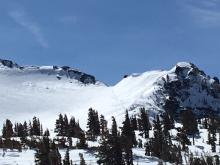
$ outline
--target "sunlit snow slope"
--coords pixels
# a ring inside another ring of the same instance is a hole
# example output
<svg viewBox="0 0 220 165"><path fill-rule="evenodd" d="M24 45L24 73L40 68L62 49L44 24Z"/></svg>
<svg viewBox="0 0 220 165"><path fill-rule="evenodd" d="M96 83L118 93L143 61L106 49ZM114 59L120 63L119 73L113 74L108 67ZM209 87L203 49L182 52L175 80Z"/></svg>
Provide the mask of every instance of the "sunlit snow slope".
<svg viewBox="0 0 220 165"><path fill-rule="evenodd" d="M21 67L13 63L5 63L0 61L0 121L3 122L7 117L13 121L20 121L32 119L33 115L39 117L45 127L54 128L55 121L59 113L66 113L75 116L76 119L79 119L81 125L85 128L88 109L91 107L98 110L99 114L102 114L109 118L114 115L120 120L124 117L125 110L128 109L131 114L136 112L138 108L144 106L153 113L160 111L165 98L167 97L167 93L164 90L164 83L167 81L175 81L178 77L176 73L175 67L169 71L151 71L140 74L133 74L125 78L114 86L107 86L95 80L94 76L87 75L82 78L80 76L84 75L84 73L77 71L75 75L69 77L69 70L74 71L73 69L56 67ZM187 63L179 63L178 65L182 67L192 67ZM219 100L215 100L217 105L219 104ZM169 80L167 80L167 75L169 75Z"/></svg>

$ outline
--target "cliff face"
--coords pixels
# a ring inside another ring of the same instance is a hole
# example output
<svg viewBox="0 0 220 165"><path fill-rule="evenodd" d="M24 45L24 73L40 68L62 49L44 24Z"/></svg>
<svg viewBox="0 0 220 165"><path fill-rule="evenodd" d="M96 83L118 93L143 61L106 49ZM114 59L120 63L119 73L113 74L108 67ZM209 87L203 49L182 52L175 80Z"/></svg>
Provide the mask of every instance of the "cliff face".
<svg viewBox="0 0 220 165"><path fill-rule="evenodd" d="M201 70L193 64L189 63L178 63L163 79L164 82L162 88L163 97L165 103L171 100L175 100L175 104L179 104L179 110L188 109L192 109L198 115L206 115L209 113L218 113L219 115L220 109L220 86L218 78L214 77L214 79L207 75Z"/></svg>

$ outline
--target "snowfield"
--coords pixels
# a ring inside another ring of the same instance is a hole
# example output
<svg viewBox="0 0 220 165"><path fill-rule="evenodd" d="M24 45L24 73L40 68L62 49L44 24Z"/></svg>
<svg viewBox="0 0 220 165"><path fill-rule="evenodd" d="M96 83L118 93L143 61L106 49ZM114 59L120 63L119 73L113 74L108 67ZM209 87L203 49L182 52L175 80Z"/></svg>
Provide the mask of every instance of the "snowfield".
<svg viewBox="0 0 220 165"><path fill-rule="evenodd" d="M0 151L0 164L3 165L34 165L34 157L35 151L33 150L23 150L22 152L12 151L6 151L3 158L3 151ZM87 152L89 151L76 149L74 150L70 150L70 157L73 161L73 164L77 164L78 165L80 162L79 153L82 153L87 164L88 165L95 165L97 160L94 154L92 153ZM134 164L143 165L157 165L159 160L159 159L152 157L146 157L144 154L144 149L140 149L136 148L138 149L133 149L134 155ZM67 150L60 150L60 155L61 153L62 158L64 158L65 152ZM166 164L169 165L169 163Z"/></svg>
<svg viewBox="0 0 220 165"><path fill-rule="evenodd" d="M148 72L138 75L132 75L124 79L114 86L107 86L99 83L95 84L88 84L86 85L76 80L64 77L59 80L56 76L52 75L44 74L40 72L30 73L30 71L21 71L17 69L0 69L0 102L2 114L0 117L1 122L7 118L8 118L14 122L19 121L30 120L34 116L39 117L44 126L51 129L54 128L55 121L59 113L71 115L78 119L83 129L87 119L87 113L89 108L91 107L97 110L101 114L105 115L108 120L113 116L117 116L118 120L124 119L125 110L135 105L146 105L146 101L151 107L154 105L152 98L152 94L157 87L156 82L168 72L164 71L154 71Z"/></svg>
<svg viewBox="0 0 220 165"><path fill-rule="evenodd" d="M7 66L3 65L0 59L0 98L1 112L5 112L0 115L0 125L7 118L14 122L17 121L21 122L25 120L30 120L34 116L39 117L46 128L53 129L55 121L59 113L70 115L74 116L80 123L82 128L86 127L87 112L90 107L94 108L101 114L111 121L111 116L115 116L119 124L123 120L125 111L129 110L130 115L138 113L140 107L144 107L150 111L151 117L156 113L163 110L161 106L167 96L164 93L164 84L168 82L172 83L178 80L177 75L177 71L181 67L182 71L178 76L184 76L186 80L190 79L191 83L188 88L181 91L180 95L185 97L181 104L185 106L198 107L212 107L216 110L219 110L220 104L220 99L210 95L211 91L216 85L211 86L214 80L205 75L197 68L192 64L184 62L177 63L177 65L168 71L159 70L155 71L150 71L140 74L133 74L123 79L114 86L107 86L103 83L97 81L89 80L92 76L84 77L86 74L74 69L65 70L70 67L44 66L39 67L35 66L18 67L17 64L8 62ZM211 89L201 89L204 84ZM220 91L220 84L219 86L215 91ZM89 83L82 83L82 77L84 82L91 82ZM220 95L220 92L215 95Z"/></svg>

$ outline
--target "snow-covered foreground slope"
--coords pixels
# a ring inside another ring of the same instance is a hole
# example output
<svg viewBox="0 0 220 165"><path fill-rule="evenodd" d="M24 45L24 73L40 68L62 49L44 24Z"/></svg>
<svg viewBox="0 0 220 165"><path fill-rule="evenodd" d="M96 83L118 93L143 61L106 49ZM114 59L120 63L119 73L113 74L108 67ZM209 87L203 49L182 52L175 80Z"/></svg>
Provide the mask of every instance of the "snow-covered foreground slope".
<svg viewBox="0 0 220 165"><path fill-rule="evenodd" d="M7 117L14 122L32 119L33 116L39 117L44 127L53 128L56 119L59 113L66 113L73 116L80 121L80 125L84 128L86 123L88 109L91 107L98 110L99 114L103 114L108 120L112 116L116 116L116 119L120 121L124 118L124 113L127 108L132 114L137 112L138 108L143 106L153 114L161 110L166 99L172 91L175 97L184 96L184 98L177 98L180 103L185 106L189 105L194 108L205 106L218 110L220 103L218 95L220 85L212 79L208 77L201 71L192 64L186 63L178 63L175 67L168 71L151 71L140 74L133 74L123 79L114 86L107 86L100 82L96 81L94 77L76 70L66 67L45 66L43 67L21 67L14 63L7 61L3 63L0 59L0 121L3 122ZM216 89L214 95L213 93L212 89Z"/></svg>
<svg viewBox="0 0 220 165"><path fill-rule="evenodd" d="M22 152L12 151L8 150L3 156L3 153L0 149L0 164L3 165L33 165L35 164L34 159L35 150L23 150ZM93 165L97 164L97 159L94 154L89 152L85 150L77 149L70 151L70 158L72 159L74 164L80 164L79 152L80 153L82 153L87 164L89 165ZM160 159L158 159L154 157L148 157L144 155L144 149L136 148L137 149L133 149L134 155L134 164L143 165L157 165L159 160ZM64 158L65 152L67 150L60 150L60 155L61 153L62 158ZM169 165L169 163L166 164Z"/></svg>
<svg viewBox="0 0 220 165"><path fill-rule="evenodd" d="M196 136L194 145L192 144L188 146L189 148L189 153L184 152L182 150L182 157L183 161L182 164L187 165L188 165L188 158L190 152L191 154L192 152L195 157L206 156L213 156L217 155L220 156L220 145L216 143L216 152L211 152L211 145L207 144L208 138L208 130L200 127L203 125L199 125L199 136ZM18 152L17 150L11 150L3 151L3 149L0 149L0 164L3 165L33 165L35 164L35 160L34 156L36 152L34 149L22 149L22 152ZM133 159L134 164L143 165L158 165L158 162L162 162L163 161L155 157L145 155L145 148L133 148L133 155L134 161ZM93 165L97 164L97 159L95 155L98 153L93 152L90 150L76 149L72 149L71 151L70 149L70 157L73 161L73 163L78 165L80 161L79 153L82 153L87 165ZM179 141L174 140L178 132L177 129L171 129L170 132L169 130L170 134L174 139L171 141L176 144L179 144ZM88 143L89 147L93 147L98 146L98 142L97 141L93 142L92 141L88 141ZM138 135L140 131L136 131L136 135L137 139L141 139L145 144L146 140L146 139ZM64 159L64 154L65 156L66 149L59 149L62 159ZM73 141L73 145L75 146L77 141L77 139L72 137ZM177 128L182 126L180 123L176 123L175 126ZM153 137L153 130L150 130L150 137ZM163 162L167 165L171 165L171 163L167 162ZM190 142L193 142L193 138L189 137ZM216 138L219 139L219 134L217 134Z"/></svg>
<svg viewBox="0 0 220 165"><path fill-rule="evenodd" d="M0 149L0 165L34 165L35 163L35 157L36 149L22 149L22 152L18 152L20 151L14 149L14 150L7 149L7 150ZM91 150L77 149L70 149L69 152L70 157L74 165L78 165L80 164L80 160L79 153L83 154L83 156L87 165L93 165L97 164L97 162L98 158L96 156L97 152ZM133 160L134 164L143 165L158 165L158 162L162 162L162 160L161 160L156 157L150 156L146 156L145 153L145 149L143 148L134 148L132 149L133 153ZM98 147L99 143L96 141L88 141L88 146L89 148L94 147ZM59 149L59 153L61 154L62 160L64 159L66 151L66 149ZM137 137L145 142L147 140L146 139L138 135L139 132L136 132ZM79 139L73 138L72 137L73 145L74 147ZM171 165L171 163L167 162L166 161L166 165ZM151 137L152 135L153 134L151 130Z"/></svg>

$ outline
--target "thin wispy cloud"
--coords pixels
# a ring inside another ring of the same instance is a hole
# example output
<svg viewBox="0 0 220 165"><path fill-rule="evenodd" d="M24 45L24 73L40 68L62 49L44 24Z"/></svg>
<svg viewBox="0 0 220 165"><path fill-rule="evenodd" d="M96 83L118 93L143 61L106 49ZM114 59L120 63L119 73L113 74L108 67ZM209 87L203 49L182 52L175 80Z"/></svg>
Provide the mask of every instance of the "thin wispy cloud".
<svg viewBox="0 0 220 165"><path fill-rule="evenodd" d="M30 19L28 15L25 11L20 9L21 10L15 10L11 11L8 13L11 18L18 24L23 27L28 31L33 34L34 37L39 44L44 48L48 48L48 43L43 34L41 29L34 21Z"/></svg>
<svg viewBox="0 0 220 165"><path fill-rule="evenodd" d="M197 25L205 27L220 27L220 0L200 0L198 1L186 0L184 4L185 6L185 7L192 17L194 22L198 24Z"/></svg>
<svg viewBox="0 0 220 165"><path fill-rule="evenodd" d="M220 26L220 12L218 11L213 11L208 9L196 8L194 7L192 10L193 16L195 17L196 21L196 22L201 23L205 26Z"/></svg>
<svg viewBox="0 0 220 165"><path fill-rule="evenodd" d="M214 7L218 4L218 0L200 0L200 3L205 7Z"/></svg>

